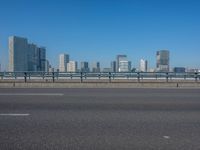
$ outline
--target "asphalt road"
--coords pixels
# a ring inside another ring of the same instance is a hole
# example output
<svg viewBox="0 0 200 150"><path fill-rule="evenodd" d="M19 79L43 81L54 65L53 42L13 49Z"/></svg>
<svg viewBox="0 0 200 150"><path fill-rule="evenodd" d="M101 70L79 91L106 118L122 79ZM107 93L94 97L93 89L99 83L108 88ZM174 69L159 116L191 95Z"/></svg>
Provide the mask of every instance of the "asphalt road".
<svg viewBox="0 0 200 150"><path fill-rule="evenodd" d="M60 150L64 149L71 150L200 150L200 89L0 89L0 150Z"/></svg>

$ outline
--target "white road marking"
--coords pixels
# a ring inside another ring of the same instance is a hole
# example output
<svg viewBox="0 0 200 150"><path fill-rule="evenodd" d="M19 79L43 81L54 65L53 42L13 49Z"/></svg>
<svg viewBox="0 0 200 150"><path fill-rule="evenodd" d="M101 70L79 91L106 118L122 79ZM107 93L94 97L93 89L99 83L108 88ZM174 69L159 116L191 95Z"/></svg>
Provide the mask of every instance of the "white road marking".
<svg viewBox="0 0 200 150"><path fill-rule="evenodd" d="M163 136L163 138L168 139L170 139L170 136Z"/></svg>
<svg viewBox="0 0 200 150"><path fill-rule="evenodd" d="M31 114L23 114L11 113L3 113L1 114L0 115L1 116L29 116Z"/></svg>
<svg viewBox="0 0 200 150"><path fill-rule="evenodd" d="M65 94L61 93L0 93L0 96L62 96Z"/></svg>

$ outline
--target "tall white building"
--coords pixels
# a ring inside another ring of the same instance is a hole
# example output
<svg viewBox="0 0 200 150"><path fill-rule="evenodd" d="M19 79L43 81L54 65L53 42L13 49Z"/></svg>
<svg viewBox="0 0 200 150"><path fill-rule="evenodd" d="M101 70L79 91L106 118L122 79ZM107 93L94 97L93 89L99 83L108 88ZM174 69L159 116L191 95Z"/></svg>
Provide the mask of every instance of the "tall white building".
<svg viewBox="0 0 200 150"><path fill-rule="evenodd" d="M147 60L141 59L140 62L140 71L143 72L147 72L148 68L148 64Z"/></svg>
<svg viewBox="0 0 200 150"><path fill-rule="evenodd" d="M130 72L131 70L131 61L128 61L127 56L125 55L117 55L116 66L116 71L119 72Z"/></svg>
<svg viewBox="0 0 200 150"><path fill-rule="evenodd" d="M60 54L59 57L59 71L62 72L67 72L67 63L69 63L69 55L67 54Z"/></svg>
<svg viewBox="0 0 200 150"><path fill-rule="evenodd" d="M131 62L126 60L123 60L119 62L119 72L130 72L131 70Z"/></svg>
<svg viewBox="0 0 200 150"><path fill-rule="evenodd" d="M120 61L127 61L127 55L117 55L116 60L116 72L120 72L122 69L123 71L122 67L120 70ZM121 67L123 66L121 62Z"/></svg>
<svg viewBox="0 0 200 150"><path fill-rule="evenodd" d="M67 72L77 72L77 63L78 65L77 61L69 61L69 63L67 63Z"/></svg>

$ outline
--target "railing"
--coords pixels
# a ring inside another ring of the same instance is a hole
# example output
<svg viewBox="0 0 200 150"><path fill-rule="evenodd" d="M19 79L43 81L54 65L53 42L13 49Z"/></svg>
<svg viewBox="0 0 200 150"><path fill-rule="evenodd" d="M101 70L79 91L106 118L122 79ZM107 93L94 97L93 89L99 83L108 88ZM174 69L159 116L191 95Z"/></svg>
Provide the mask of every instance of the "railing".
<svg viewBox="0 0 200 150"><path fill-rule="evenodd" d="M100 82L103 81L108 82L121 81L125 81L129 82L133 81L138 82L153 81L151 82L158 81L163 82L182 81L193 81L198 82L200 79L200 73L198 72L186 73L163 72L103 72L97 73L77 72L26 72L0 72L0 81L13 81L32 82L36 81L51 82L56 82L61 81L59 82L77 81L81 82L88 81Z"/></svg>

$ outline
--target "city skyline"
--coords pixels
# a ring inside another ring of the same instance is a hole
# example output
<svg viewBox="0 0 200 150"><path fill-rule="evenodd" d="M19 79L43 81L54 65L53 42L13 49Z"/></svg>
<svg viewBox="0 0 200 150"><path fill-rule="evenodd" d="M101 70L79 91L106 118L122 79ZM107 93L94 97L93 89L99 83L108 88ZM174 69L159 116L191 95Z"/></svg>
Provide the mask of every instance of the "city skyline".
<svg viewBox="0 0 200 150"><path fill-rule="evenodd" d="M100 63L99 61L95 61L91 62L78 60L79 61L74 61L70 59L70 54L66 54L66 53L59 54L59 62L55 68L51 66L48 59L46 57L46 48L44 47L39 47L34 43L29 43L28 39L24 37L15 36L11 36L8 38L9 44L9 66L8 71L44 71L48 72L53 69L55 72L57 69L61 72L74 72L78 71L87 72L100 72L104 70L110 70L107 72L129 72L134 70L144 72L152 71L165 72L169 72L174 70L178 70L176 72L182 71L183 73L184 68L187 69L199 69L197 68L189 68L177 66L175 67L170 67L170 51L168 50L162 50L156 51L156 67L154 68L149 68L148 63L147 65L148 60L140 59L139 65L140 66L136 68L132 67L132 61L129 61L127 55L123 54L120 54L116 55L116 60L110 62L110 66L105 68L105 67L100 68ZM80 62L80 67L78 67L78 62ZM68 69L68 65L69 67L71 69Z"/></svg>
<svg viewBox="0 0 200 150"><path fill-rule="evenodd" d="M200 47L199 42L200 36L199 31L200 22L198 18L200 13L198 7L200 3L198 0L191 1L187 0L182 1L178 0L160 1L156 0L148 1L147 0L141 1L137 0L133 1L124 1L120 0L114 1L105 0L99 1L95 0L93 1L89 0L83 1L79 0L71 1L64 1L60 0L56 1L46 2L35 0L28 1L24 0L16 1L10 1L2 0L0 8L0 17L2 21L0 31L0 62L2 70L8 69L8 43L7 38L12 35L16 35L22 37L26 37L32 41L29 43L36 43L41 46L45 46L47 50L47 58L52 66L57 68L59 63L58 58L59 54L64 53L70 54L72 60L76 60L92 62L97 61L101 62L102 68L106 67L110 67L110 62L114 60L117 54L126 54L132 62L132 67L139 68L139 62L141 58L148 60L149 68L155 68L156 60L155 52L164 49L170 50L170 67L181 67L200 68L200 63L199 59L200 53Z"/></svg>
<svg viewBox="0 0 200 150"><path fill-rule="evenodd" d="M39 47L34 43L29 43L28 39L24 37L11 36L8 38L9 44L9 67L8 71L12 72L21 71L19 72L28 71L35 72L39 71L52 72L56 71L63 72L91 72L95 73L102 72L136 72L134 71L141 72L174 72L178 73L189 72L199 72L200 69L196 68L174 67L170 67L170 50L162 50L156 51L156 68L148 68L148 61L143 59L140 60L140 66L137 68L132 67L132 61L129 60L127 54L120 54L116 55L116 60L112 60L109 67L100 68L100 62L96 61L95 62L81 61L79 59L80 65L78 68L78 61L70 60L70 54L63 53L59 55L59 63L57 68L52 67L49 61L46 57L46 47Z"/></svg>

